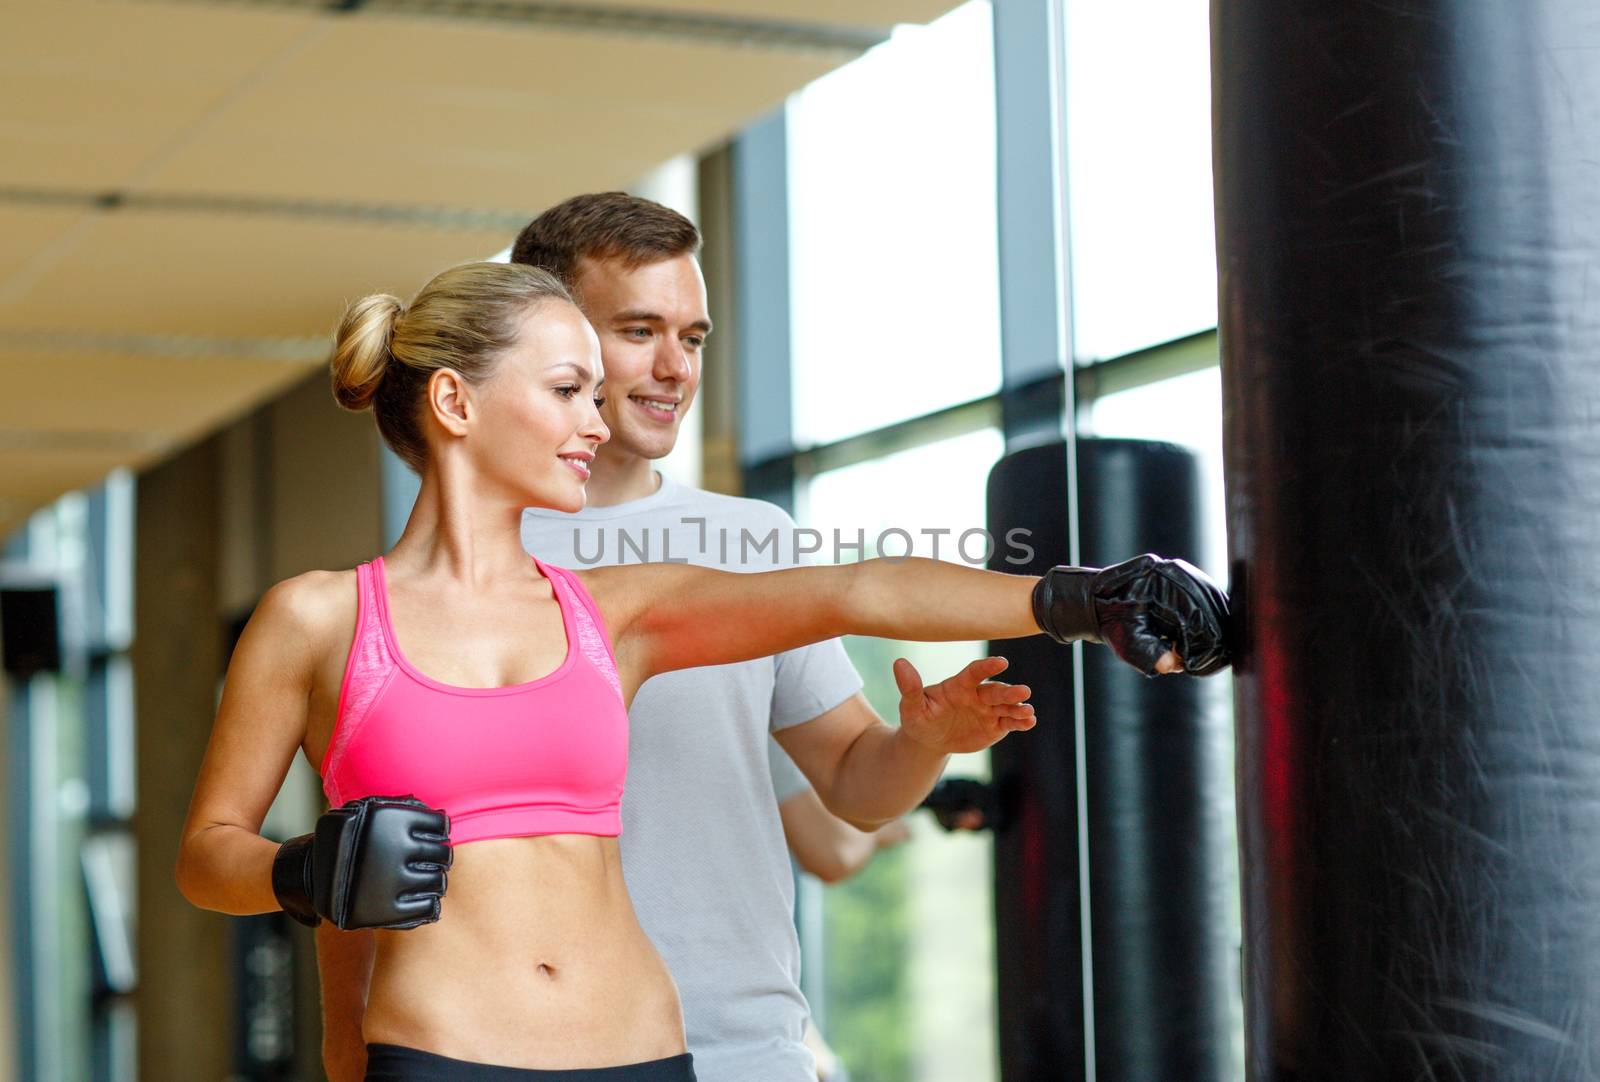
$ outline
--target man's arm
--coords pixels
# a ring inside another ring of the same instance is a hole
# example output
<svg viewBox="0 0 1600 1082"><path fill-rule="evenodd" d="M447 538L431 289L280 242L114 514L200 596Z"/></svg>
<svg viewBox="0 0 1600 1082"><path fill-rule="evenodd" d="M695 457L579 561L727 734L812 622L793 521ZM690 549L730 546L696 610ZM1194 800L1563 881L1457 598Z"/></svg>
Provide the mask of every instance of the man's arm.
<svg viewBox="0 0 1600 1082"><path fill-rule="evenodd" d="M895 676L901 692L899 728L888 727L859 692L812 720L777 730L773 736L809 779L827 810L862 830L872 830L918 806L942 773L950 754L980 750L991 746L1010 731L1030 729L1035 723L1033 707L1025 702L1031 690L1025 685L1015 686L989 679L1007 667L1004 658L987 657L971 663L955 676L925 689L915 668L903 658L895 662Z"/></svg>
<svg viewBox="0 0 1600 1082"><path fill-rule="evenodd" d="M787 843L801 868L826 883L833 884L848 879L862 869L879 850L907 840L910 833L903 821L896 820L874 831L863 831L845 822L828 811L814 791L807 786L780 804L779 809Z"/></svg>
<svg viewBox="0 0 1600 1082"><path fill-rule="evenodd" d="M323 1033L322 1056L328 1082L362 1082L366 1067L366 1053L362 1027L375 947L375 936L371 929L342 931L325 920L315 931L318 967L321 989Z"/></svg>
<svg viewBox="0 0 1600 1082"><path fill-rule="evenodd" d="M826 810L859 830L870 831L916 808L944 771L948 756L913 742L885 723L860 692L810 721L776 731L774 738L810 781Z"/></svg>

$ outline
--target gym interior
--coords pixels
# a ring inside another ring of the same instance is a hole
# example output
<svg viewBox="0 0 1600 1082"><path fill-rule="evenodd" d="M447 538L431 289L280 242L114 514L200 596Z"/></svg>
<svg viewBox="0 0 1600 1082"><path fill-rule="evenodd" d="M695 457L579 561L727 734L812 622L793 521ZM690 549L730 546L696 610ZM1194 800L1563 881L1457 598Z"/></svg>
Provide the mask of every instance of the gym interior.
<svg viewBox="0 0 1600 1082"><path fill-rule="evenodd" d="M1466 0L1330 5L1303 0L565 0L20 1L4 5L0 174L0 507L6 895L0 910L0 1082L322 1080L314 941L280 912L237 919L193 908L173 885L178 840L232 645L267 587L311 568L350 568L394 543L418 485L364 416L341 412L328 392L329 337L345 303L374 290L409 296L443 266L504 257L529 217L576 192L625 190L675 208L698 224L712 317L700 398L662 472L685 484L773 501L817 533L821 561L910 553L997 567L977 536L1029 530L1041 568L1167 548L1230 586L1234 671L1177 685L1017 648L1012 677L1034 685L1041 724L949 766L985 795L986 829L945 831L928 810L907 816L912 838L834 886L796 870L803 987L818 1028L854 1082L1306 1082L1313 1079L1600 1079L1600 680L1587 653L1600 621L1600 11L1587 0L1533 0L1515 12ZM990 651L990 644L851 640L846 645L878 713L895 718L894 657L941 677ZM314 768L298 756L261 833L282 839L308 830L325 804Z"/></svg>

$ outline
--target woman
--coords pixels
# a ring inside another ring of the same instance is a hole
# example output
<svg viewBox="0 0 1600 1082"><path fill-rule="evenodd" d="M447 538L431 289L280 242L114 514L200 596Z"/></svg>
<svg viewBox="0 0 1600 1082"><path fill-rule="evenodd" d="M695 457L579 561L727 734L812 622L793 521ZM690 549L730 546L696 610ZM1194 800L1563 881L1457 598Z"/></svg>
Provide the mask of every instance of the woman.
<svg viewBox="0 0 1600 1082"><path fill-rule="evenodd" d="M374 408L381 435L423 478L405 534L388 554L352 572L312 572L278 584L262 600L236 648L186 824L176 877L193 904L237 915L282 908L304 922L380 928L364 1025L370 1082L464 1079L659 1082L693 1079L674 983L636 922L621 876L616 836L626 753L626 707L645 679L668 670L756 658L847 633L925 640L1003 639L1046 631L1061 639L1104 639L1146 671L1211 671L1224 665L1222 594L1185 565L1145 557L1103 572L1060 568L1041 580L916 559L738 574L669 563L572 571L541 563L521 551L517 527L523 506L581 509L588 463L608 434L597 412L600 353L594 332L553 277L524 265L470 264L441 273L407 308L390 296L371 296L351 307L340 328L332 364L335 395L349 409ZM297 749L319 766L331 805L313 833L278 845L256 833ZM980 747L1032 721L1023 690L995 685Z"/></svg>

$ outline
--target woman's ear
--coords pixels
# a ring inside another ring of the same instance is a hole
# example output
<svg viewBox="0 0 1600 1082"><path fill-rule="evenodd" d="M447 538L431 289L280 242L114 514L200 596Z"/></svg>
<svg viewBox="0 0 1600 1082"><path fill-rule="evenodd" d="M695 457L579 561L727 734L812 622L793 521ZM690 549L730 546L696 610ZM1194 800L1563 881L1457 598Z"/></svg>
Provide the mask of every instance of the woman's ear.
<svg viewBox="0 0 1600 1082"><path fill-rule="evenodd" d="M427 387L429 408L435 419L444 430L455 436L464 436L475 417L476 405L472 398L471 388L461 374L449 368L438 368L431 374Z"/></svg>

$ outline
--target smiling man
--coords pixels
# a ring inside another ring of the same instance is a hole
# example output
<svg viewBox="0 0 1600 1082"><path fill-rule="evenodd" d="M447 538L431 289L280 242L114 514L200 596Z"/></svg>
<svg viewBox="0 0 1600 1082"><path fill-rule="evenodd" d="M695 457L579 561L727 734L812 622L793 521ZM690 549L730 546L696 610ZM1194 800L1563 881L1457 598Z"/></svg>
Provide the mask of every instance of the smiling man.
<svg viewBox="0 0 1600 1082"><path fill-rule="evenodd" d="M1003 732L1033 725L1025 689L985 681L1005 664L988 658L927 689L909 663L897 662L900 727L887 726L860 693L861 682L837 640L760 660L663 674L640 688L630 713L630 749L620 845L625 877L638 916L679 985L689 1045L700 1082L815 1082L813 1055L802 1042L808 1011L799 989L799 953L793 921L793 881L767 754L769 730L833 814L868 830L914 809L936 781L950 753L993 743ZM695 226L673 210L621 192L578 196L543 213L518 235L512 260L550 269L570 287L600 339L605 372L603 418L611 433L589 466L586 509L573 515L529 508L522 522L523 546L543 560L572 567L669 557L735 571L755 571L795 561L793 520L772 503L722 495L675 483L652 466L672 450L700 383L702 347L712 330ZM324 993L325 1059L333 1082L358 1081L364 1056L359 1027L372 934L318 930Z"/></svg>

